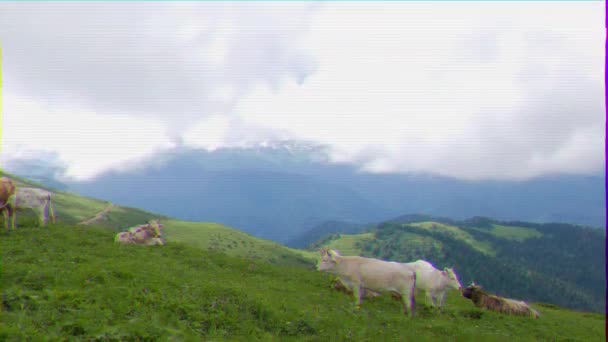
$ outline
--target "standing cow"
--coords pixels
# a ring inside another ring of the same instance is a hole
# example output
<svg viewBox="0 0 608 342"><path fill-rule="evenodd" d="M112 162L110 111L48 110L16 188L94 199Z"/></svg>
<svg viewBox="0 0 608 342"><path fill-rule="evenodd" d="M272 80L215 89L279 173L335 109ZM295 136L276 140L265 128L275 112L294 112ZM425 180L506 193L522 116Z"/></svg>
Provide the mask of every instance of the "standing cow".
<svg viewBox="0 0 608 342"><path fill-rule="evenodd" d="M324 248L320 250L321 255L321 259L317 267L319 271L323 271L337 275L348 289L352 289L357 307L361 304L361 298L364 292L369 290L380 293L389 292L400 294L402 301L404 314L414 316L415 304L414 292L416 285L416 272L411 268L402 264L375 259L356 256L342 256L336 251Z"/></svg>
<svg viewBox="0 0 608 342"><path fill-rule="evenodd" d="M10 202L15 193L16 188L12 180L6 177L0 177L0 211L4 217L5 224L6 230L10 229L11 226L14 231L16 229L15 220L15 210L13 206ZM9 227L9 221L11 222Z"/></svg>
<svg viewBox="0 0 608 342"><path fill-rule="evenodd" d="M423 260L418 260L415 262L407 263L403 264L415 269L417 278L417 289L424 290L426 293L427 299L433 307L443 308L447 294L450 289L461 290L462 286L453 268L446 268L443 270L437 270L430 262Z"/></svg>
<svg viewBox="0 0 608 342"><path fill-rule="evenodd" d="M17 189L15 200L15 209L21 209L30 208L37 212L39 220L39 222L42 226L46 226L50 218L52 223L56 223L56 219L52 201L52 193L43 189L26 187Z"/></svg>

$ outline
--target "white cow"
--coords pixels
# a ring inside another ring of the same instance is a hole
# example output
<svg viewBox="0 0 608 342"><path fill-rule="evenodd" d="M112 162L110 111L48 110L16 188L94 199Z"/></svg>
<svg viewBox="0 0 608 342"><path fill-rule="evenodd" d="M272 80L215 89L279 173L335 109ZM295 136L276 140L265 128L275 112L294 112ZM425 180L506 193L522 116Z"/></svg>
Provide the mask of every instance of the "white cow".
<svg viewBox="0 0 608 342"><path fill-rule="evenodd" d="M30 208L35 210L38 214L39 220L41 225L46 226L49 219L49 213L52 222L56 224L56 220L52 200L52 193L44 189L23 187L25 188L17 188L16 194L14 198L15 206L18 209Z"/></svg>
<svg viewBox="0 0 608 342"><path fill-rule="evenodd" d="M321 251L321 260L317 266L318 270L336 274L345 285L350 289L352 289L357 307L361 304L361 298L364 291L369 290L380 293L390 292L395 293L401 296L404 314L414 315L415 299L414 295L416 284L416 274L414 269L402 264L375 259L356 256L342 256L336 251L323 248Z"/></svg>
<svg viewBox="0 0 608 342"><path fill-rule="evenodd" d="M165 245L165 240L162 235L162 230L163 226L159 220L152 220L147 224L139 225L128 229L127 231L119 233L115 236L115 242L126 244L149 245Z"/></svg>
<svg viewBox="0 0 608 342"><path fill-rule="evenodd" d="M427 298L431 303L432 306L437 306L442 308L445 302L446 295L450 289L460 290L462 286L453 268L446 268L442 271L437 269L430 263L424 260L418 260L415 262L407 263L403 264L416 270L417 282L417 289L426 291Z"/></svg>

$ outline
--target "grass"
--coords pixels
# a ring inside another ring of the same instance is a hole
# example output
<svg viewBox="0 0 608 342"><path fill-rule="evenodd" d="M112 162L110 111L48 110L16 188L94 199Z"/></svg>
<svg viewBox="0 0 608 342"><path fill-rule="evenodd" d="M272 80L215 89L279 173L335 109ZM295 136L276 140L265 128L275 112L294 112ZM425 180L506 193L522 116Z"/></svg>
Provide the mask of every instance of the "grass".
<svg viewBox="0 0 608 342"><path fill-rule="evenodd" d="M184 227L194 229L195 223L167 223L171 226L167 246L145 247L113 244L113 231L107 229L59 224L44 228L24 227L16 231L0 233L2 316L0 320L0 340L81 341L140 341L145 340L212 341L306 341L329 340L383 341L396 340L434 341L441 340L475 341L536 340L569 341L604 341L604 315L572 311L549 305L535 305L542 317L538 320L501 315L475 308L471 302L454 293L449 294L445 311L441 313L424 306L421 297L418 304L418 315L411 320L400 313L400 304L385 296L364 302L359 310L355 309L351 298L330 288L330 276L304 267L268 264L265 260L230 256L219 250L209 250L173 240ZM214 234L231 232L215 227ZM231 237L227 236L219 241L228 241Z"/></svg>
<svg viewBox="0 0 608 342"><path fill-rule="evenodd" d="M531 228L518 227L514 226L508 226L493 224L493 228L490 233L500 238L511 240L520 241L524 241L531 238L538 238L543 236L543 234Z"/></svg>
<svg viewBox="0 0 608 342"><path fill-rule="evenodd" d="M484 254L491 256L495 256L495 252L491 244L487 242L482 241L478 241L474 238L467 232L463 230L458 227L446 224L430 221L411 223L408 225L412 226L425 229L431 231L435 231L443 233L448 235L455 239L459 240L467 244L478 251Z"/></svg>
<svg viewBox="0 0 608 342"><path fill-rule="evenodd" d="M175 220L162 220L164 227L164 235L169 241L182 242L200 248L207 250L223 252L228 255L246 258L252 260L257 260L275 264L304 265L312 266L318 256L313 252L293 249L271 241L260 239L248 234L216 223L190 222Z"/></svg>

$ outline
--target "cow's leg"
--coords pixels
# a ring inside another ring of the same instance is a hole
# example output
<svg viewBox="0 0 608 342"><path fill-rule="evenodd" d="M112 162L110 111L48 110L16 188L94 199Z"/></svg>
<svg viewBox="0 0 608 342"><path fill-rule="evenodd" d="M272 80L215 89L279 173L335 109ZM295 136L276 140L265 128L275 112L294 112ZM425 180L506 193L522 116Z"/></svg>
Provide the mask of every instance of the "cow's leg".
<svg viewBox="0 0 608 342"><path fill-rule="evenodd" d="M11 207L9 207L10 216L12 223L11 221L12 229L15 230L16 230L16 210L17 212L16 207L14 209L11 205Z"/></svg>
<svg viewBox="0 0 608 342"><path fill-rule="evenodd" d="M13 229L17 228L16 227L17 221L17 208L19 207L18 204L18 199L17 194L15 194L14 205L14 211L12 214L13 220Z"/></svg>
<svg viewBox="0 0 608 342"><path fill-rule="evenodd" d="M1 209L0 210L1 214L2 214L5 225L5 228L8 232L9 228L9 223L7 215L7 208L3 208Z"/></svg>
<svg viewBox="0 0 608 342"><path fill-rule="evenodd" d="M42 209L42 214L41 219L43 227L44 226L46 226L48 222L49 210L49 204L47 200L44 205Z"/></svg>
<svg viewBox="0 0 608 342"><path fill-rule="evenodd" d="M445 301L447 293L447 291L444 291L440 293L439 298L439 307L442 312L443 312L443 308Z"/></svg>
<svg viewBox="0 0 608 342"><path fill-rule="evenodd" d="M435 298L434 294L432 290L427 290L426 292L427 302L430 303L431 307L435 307Z"/></svg>
<svg viewBox="0 0 608 342"><path fill-rule="evenodd" d="M411 290L407 290L400 294L402 295L401 296L403 309L403 313L408 316L408 313L410 317L413 317L415 313L415 291Z"/></svg>
<svg viewBox="0 0 608 342"><path fill-rule="evenodd" d="M360 284L356 285L354 285L352 286L353 294L355 299L355 303L357 308L360 308L361 302L361 298L363 290Z"/></svg>
<svg viewBox="0 0 608 342"><path fill-rule="evenodd" d="M49 198L49 206L51 221L54 225L56 222L55 212L54 210L52 202L52 199Z"/></svg>

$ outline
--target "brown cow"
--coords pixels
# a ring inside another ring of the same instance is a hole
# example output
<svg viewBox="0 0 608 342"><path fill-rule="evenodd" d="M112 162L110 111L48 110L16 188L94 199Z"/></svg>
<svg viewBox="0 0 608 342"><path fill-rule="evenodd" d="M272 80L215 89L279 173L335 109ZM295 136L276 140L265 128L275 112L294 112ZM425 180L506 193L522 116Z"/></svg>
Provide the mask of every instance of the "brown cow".
<svg viewBox="0 0 608 342"><path fill-rule="evenodd" d="M532 317L533 318L539 318L539 313L528 305L526 302L501 297L486 293L482 287L473 283L473 284L462 290L463 297L471 299L477 307L482 308L501 313Z"/></svg>
<svg viewBox="0 0 608 342"><path fill-rule="evenodd" d="M15 229L15 209L10 202L11 197L15 196L16 188L12 180L6 177L0 177L0 211L4 217L5 225L6 229L9 230L9 221L11 221L11 226L14 231Z"/></svg>

